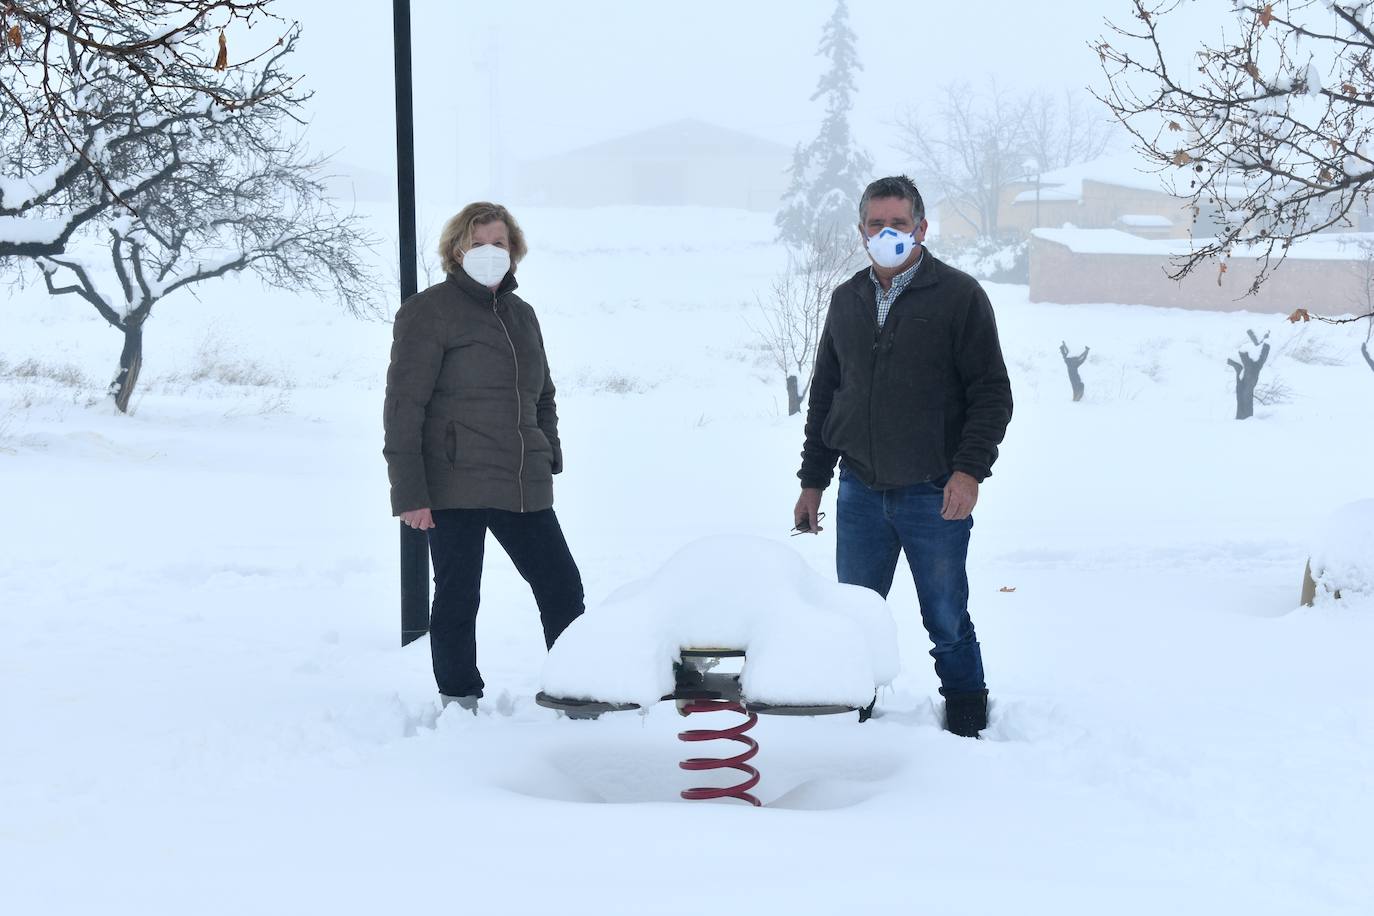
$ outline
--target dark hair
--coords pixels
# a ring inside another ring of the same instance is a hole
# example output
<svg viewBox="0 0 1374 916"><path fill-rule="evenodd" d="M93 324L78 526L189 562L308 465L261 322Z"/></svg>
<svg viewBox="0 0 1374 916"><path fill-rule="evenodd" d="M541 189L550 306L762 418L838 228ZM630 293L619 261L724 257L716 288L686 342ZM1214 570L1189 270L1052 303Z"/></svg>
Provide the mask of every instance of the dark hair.
<svg viewBox="0 0 1374 916"><path fill-rule="evenodd" d="M920 193L913 181L905 175L900 175L877 179L868 185L864 191L859 204L860 224L866 223L868 204L872 198L901 198L911 202L914 220L917 225L925 218L924 204Z"/></svg>

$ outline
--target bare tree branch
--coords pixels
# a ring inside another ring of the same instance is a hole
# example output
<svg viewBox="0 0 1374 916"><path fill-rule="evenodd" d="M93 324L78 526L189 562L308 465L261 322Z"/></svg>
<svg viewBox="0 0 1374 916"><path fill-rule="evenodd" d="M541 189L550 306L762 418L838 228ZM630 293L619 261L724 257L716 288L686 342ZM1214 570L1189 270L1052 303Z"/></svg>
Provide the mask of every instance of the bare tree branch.
<svg viewBox="0 0 1374 916"><path fill-rule="evenodd" d="M0 0L0 179L0 249L0 257L59 254L77 231L110 209L132 207L131 202L164 178L174 152L163 140L180 126L222 122L259 105L274 104L280 114L304 99L292 91L296 81L276 64L294 43L296 31L268 9L273 0ZM282 23L283 33L246 60L230 61L225 46L225 32L237 33L269 19ZM146 166L139 175L122 168L120 158L133 155Z"/></svg>
<svg viewBox="0 0 1374 916"><path fill-rule="evenodd" d="M1163 185L1191 201L1195 220L1194 245L1174 261L1169 275L1178 280L1207 263L1223 262L1234 253L1254 254L1261 265L1246 294L1253 294L1282 263L1293 243L1326 230L1356 228L1369 214L1374 182L1374 33L1366 24L1369 0L1329 4L1323 0L1295 0L1285 3L1234 2L1234 31L1214 43L1198 42L1180 20L1180 31L1165 33L1166 26L1179 18L1180 0L1133 0L1135 25L1107 24L1110 35L1095 42L1106 85L1097 96L1135 139L1137 149L1158 167ZM1194 47L1194 66L1180 71L1174 49Z"/></svg>
<svg viewBox="0 0 1374 916"><path fill-rule="evenodd" d="M182 290L237 272L252 272L273 288L334 295L353 315L375 312L375 284L363 256L374 242L356 215L337 211L324 186L326 160L309 155L297 131L285 129L299 120L300 98L278 92L253 105L230 113L192 97L180 111L152 116L145 107L156 104L155 90L135 75L125 75L123 84L109 83L91 117L70 122L85 132L81 144L102 151L105 174L75 173L71 189L52 197L38 211L65 218L63 244L101 244L113 268L113 279L89 271L80 257L69 253L37 257L50 294L79 294L125 337L111 394L120 410L126 410L142 369L143 327L156 305ZM299 35L294 31L251 78L247 92L291 84L284 67ZM78 220L60 210L59 203L81 200L80 193L88 194ZM49 136L49 161L62 162L62 139ZM118 207L109 186L122 190L128 209ZM155 124L161 129L135 138L135 133ZM73 281L60 286L57 274L71 275ZM16 162L28 153L13 152Z"/></svg>

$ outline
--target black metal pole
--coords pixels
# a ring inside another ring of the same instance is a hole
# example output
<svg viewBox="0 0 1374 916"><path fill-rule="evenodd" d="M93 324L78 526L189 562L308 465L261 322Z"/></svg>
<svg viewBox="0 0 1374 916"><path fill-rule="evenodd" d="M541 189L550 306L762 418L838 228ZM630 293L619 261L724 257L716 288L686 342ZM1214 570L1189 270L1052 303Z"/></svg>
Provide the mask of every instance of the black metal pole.
<svg viewBox="0 0 1374 916"><path fill-rule="evenodd" d="M395 97L398 197L400 297L403 302L418 291L412 79L410 0L393 0L395 68ZM429 560L426 534L402 524L400 528L401 642L404 646L424 635L429 627Z"/></svg>

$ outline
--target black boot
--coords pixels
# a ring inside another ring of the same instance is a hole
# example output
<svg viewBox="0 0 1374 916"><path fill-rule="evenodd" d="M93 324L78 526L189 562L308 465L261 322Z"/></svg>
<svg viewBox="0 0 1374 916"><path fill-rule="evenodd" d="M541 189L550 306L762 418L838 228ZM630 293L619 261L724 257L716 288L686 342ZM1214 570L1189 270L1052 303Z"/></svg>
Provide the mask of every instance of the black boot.
<svg viewBox="0 0 1374 916"><path fill-rule="evenodd" d="M987 708L988 690L984 689L976 692L951 694L946 697L945 720L945 730L963 737L979 738L979 732L987 727Z"/></svg>

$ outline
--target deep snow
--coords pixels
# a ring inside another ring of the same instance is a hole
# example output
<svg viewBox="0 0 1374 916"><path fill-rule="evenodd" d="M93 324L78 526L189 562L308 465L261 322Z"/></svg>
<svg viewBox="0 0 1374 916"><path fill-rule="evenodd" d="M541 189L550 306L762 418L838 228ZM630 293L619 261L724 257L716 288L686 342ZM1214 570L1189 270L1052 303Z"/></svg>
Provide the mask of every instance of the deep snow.
<svg viewBox="0 0 1374 916"><path fill-rule="evenodd" d="M1366 913L1374 891L1374 692L1374 607L1358 599L1297 609L1305 557L1333 509L1367 497L1374 377L1357 354L1363 328L1289 327L1278 316L1028 303L1025 287L991 286L1018 405L1005 448L978 504L970 565L972 600L995 704L985 741L960 740L940 731L935 685L910 583L900 574L890 602L905 670L880 698L877 718L763 719L758 726L761 809L680 801L683 722L669 704L578 723L533 705L544 654L532 598L497 548L489 551L478 639L489 692L477 717L436 706L425 641L398 648L395 522L388 516L379 417L390 327L343 318L334 307L238 281L160 305L148 329L144 384L134 417L116 417L101 398L119 342L90 310L28 288L0 303L0 737L0 911L7 913L371 913L417 907L484 913L697 913L704 910L803 913ZM752 343L753 295L783 263L766 216L722 211L520 211L532 243L520 287L541 315L559 396L567 470L557 481L557 507L594 604L700 537L743 534L788 544L821 575L833 575L833 533L789 539L801 419L782 417L783 383ZM1287 394L1237 423L1227 365L1249 328L1273 333L1266 376ZM1059 342L1090 347L1084 402L1071 403Z"/></svg>

